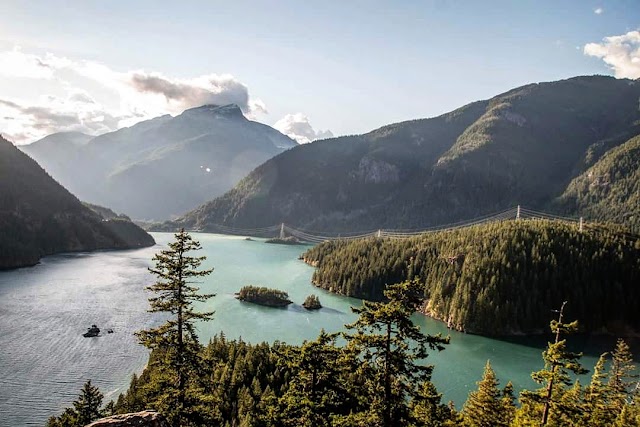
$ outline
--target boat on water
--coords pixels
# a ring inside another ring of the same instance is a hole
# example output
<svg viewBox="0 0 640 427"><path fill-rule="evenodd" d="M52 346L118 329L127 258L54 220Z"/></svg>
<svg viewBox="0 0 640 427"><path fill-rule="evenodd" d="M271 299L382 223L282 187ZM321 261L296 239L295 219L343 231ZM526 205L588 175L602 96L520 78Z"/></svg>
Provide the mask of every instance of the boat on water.
<svg viewBox="0 0 640 427"><path fill-rule="evenodd" d="M87 332L82 335L85 337L95 337L99 335L100 331L100 330L95 324L88 328Z"/></svg>

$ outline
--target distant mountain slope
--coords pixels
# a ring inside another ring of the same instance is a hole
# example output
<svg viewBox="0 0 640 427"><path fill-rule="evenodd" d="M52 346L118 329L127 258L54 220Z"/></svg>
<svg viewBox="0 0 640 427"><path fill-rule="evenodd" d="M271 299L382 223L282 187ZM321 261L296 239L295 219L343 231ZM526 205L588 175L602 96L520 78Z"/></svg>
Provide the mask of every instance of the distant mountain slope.
<svg viewBox="0 0 640 427"><path fill-rule="evenodd" d="M573 180L559 199L558 204L567 211L576 212L583 216L603 221L609 221L626 224L636 232L640 233L640 136L636 136L625 143L608 151L605 155L592 166Z"/></svg>
<svg viewBox="0 0 640 427"><path fill-rule="evenodd" d="M297 145L294 141L268 126L246 119L236 105L220 106L206 105L188 110L175 117L167 115L139 123L133 126L93 138L81 144L73 143L68 135L56 134L20 148L39 162L52 176L80 198L124 212L136 219L165 219L182 213L227 191L256 166L279 153Z"/></svg>
<svg viewBox="0 0 640 427"><path fill-rule="evenodd" d="M363 135L323 140L289 150L262 164L228 193L192 211L164 228L181 226L214 230L216 224L245 228L263 227L283 222L311 230L350 231L383 228L415 228L451 222L501 210L519 204L535 208L545 208L566 190L568 184L588 167L585 158L590 155L596 160L607 151L640 133L640 112L638 108L640 82L601 76L593 76L522 86L486 101L476 102L436 118L410 121L387 126Z"/></svg>
<svg viewBox="0 0 640 427"><path fill-rule="evenodd" d="M82 204L79 200L49 176L36 162L20 151L10 142L0 137L0 270L36 264L42 256L60 252L93 250L98 249L120 249L149 246L155 243L152 237L126 219L107 220Z"/></svg>
<svg viewBox="0 0 640 427"><path fill-rule="evenodd" d="M123 219L131 221L129 217L123 214L118 214L112 210L108 208L101 206L85 202L82 204L87 207L102 217L102 219Z"/></svg>

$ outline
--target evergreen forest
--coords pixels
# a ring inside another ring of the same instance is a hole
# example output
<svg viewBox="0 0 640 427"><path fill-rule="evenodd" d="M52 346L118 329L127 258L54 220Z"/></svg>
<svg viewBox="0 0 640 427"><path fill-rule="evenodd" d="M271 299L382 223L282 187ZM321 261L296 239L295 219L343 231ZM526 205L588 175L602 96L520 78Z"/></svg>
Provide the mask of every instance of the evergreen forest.
<svg viewBox="0 0 640 427"><path fill-rule="evenodd" d="M617 227L592 224L580 231L578 224L544 220L522 220L497 222L454 230L426 234L406 239L374 238L352 241L328 241L310 249L301 256L308 263L317 267L312 280L315 285L339 294L377 301L382 300L386 285L417 279L423 284L423 313L446 322L453 329L487 335L545 333L550 308L557 308L566 300L571 301L566 310L569 317L579 320L582 332L607 332L619 335L627 335L640 330L640 316L637 309L640 302L640 238Z"/></svg>
<svg viewBox="0 0 640 427"><path fill-rule="evenodd" d="M197 356L191 360L193 371L186 384L186 401L184 417L177 423L175 392L168 381L171 376L165 365L166 356L160 348L152 353L149 365L140 376L133 375L128 391L103 407L103 395L94 387L85 386L71 408L49 419L48 427L82 427L87 419L153 409L167 416L174 426L297 426L430 426L488 427L493 426L541 426L550 376L556 381L549 403L548 426L599 426L640 427L640 397L637 390L638 378L632 355L627 344L620 339L610 354L603 354L595 367L590 365L591 380L584 384L573 379L573 373L587 371L580 363L579 355L566 351L566 340L550 344L544 353L545 367L532 374L541 386L537 389L522 391L518 397L507 379L497 379L489 360L475 390L469 393L467 401L459 407L443 400L442 395L430 380L431 371L439 368L414 362L406 344L416 345L416 341L397 333L396 324L391 321L398 347L387 361L382 353L375 354L376 342L385 345L380 335L365 328L345 333L346 344L338 344L336 335L322 332L317 339L295 347L282 342L252 344L239 340L228 340L222 333L198 349ZM418 339L435 341L441 348L446 346L446 339L421 335ZM385 399L384 380L387 365L390 372L389 397ZM393 311L386 302L377 309ZM385 407L391 408L389 419L385 420Z"/></svg>

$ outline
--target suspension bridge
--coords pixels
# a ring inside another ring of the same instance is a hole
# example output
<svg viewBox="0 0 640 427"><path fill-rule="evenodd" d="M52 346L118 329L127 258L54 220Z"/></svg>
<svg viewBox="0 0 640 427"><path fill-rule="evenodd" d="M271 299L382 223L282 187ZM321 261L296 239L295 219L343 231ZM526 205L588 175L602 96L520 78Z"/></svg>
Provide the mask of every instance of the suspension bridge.
<svg viewBox="0 0 640 427"><path fill-rule="evenodd" d="M284 223L267 227L255 228L239 228L216 224L212 224L207 227L208 232L217 232L222 234L284 239L291 237L303 242L314 243L319 243L330 240L353 240L367 238L406 238L430 232L453 230L491 222L513 220L541 219L575 224L579 231L583 231L587 228L592 229L600 228L596 223L587 224L583 218L562 216L526 208L519 205L502 211L468 220L419 229L381 229L358 232L343 232L311 231L291 226ZM621 233L629 236L627 237L637 238L637 236L627 233Z"/></svg>

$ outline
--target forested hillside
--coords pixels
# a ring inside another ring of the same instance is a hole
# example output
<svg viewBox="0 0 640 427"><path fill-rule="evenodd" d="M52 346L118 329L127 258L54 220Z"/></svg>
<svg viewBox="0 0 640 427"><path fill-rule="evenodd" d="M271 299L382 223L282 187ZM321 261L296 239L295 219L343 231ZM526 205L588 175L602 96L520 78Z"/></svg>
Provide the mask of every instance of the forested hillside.
<svg viewBox="0 0 640 427"><path fill-rule="evenodd" d="M307 230L344 232L389 228L419 228L454 222L496 212L520 204L539 210L557 208L555 202L568 188L569 184L610 151L640 133L640 112L637 105L640 94L640 82L601 76L590 76L520 87L485 101L476 102L435 118L409 121L386 126L366 134L318 141L289 150L262 164L228 193L196 209L174 222L164 225L165 230L183 227L215 231L218 224L239 228L267 227L283 222ZM584 198L562 210L571 214L590 214L603 209L589 206L606 196ZM618 214L617 209L638 210L637 200L631 199L630 205L610 204L608 217L632 226L629 215ZM617 169L616 182L624 192L632 191L634 169Z"/></svg>
<svg viewBox="0 0 640 427"><path fill-rule="evenodd" d="M53 179L34 161L15 147L12 143L0 137L0 270L36 264L42 256L60 252L93 250L98 249L119 249L149 246L155 243L151 236L125 218L120 218L107 220L86 206Z"/></svg>
<svg viewBox="0 0 640 427"><path fill-rule="evenodd" d="M584 331L593 332L607 331L623 335L640 331L640 316L637 309L640 299L640 238L618 233L617 228L599 227L580 232L576 224L535 220L522 220L492 223L451 231L431 233L407 239L375 239L325 242L307 251L303 256L305 261L318 267L312 279L315 285L344 295L376 300L381 299L386 285L416 278L424 284L424 313L446 322L457 330L488 335L502 335L525 333L541 333L548 323L550 310L559 308L563 301L569 301L568 316L578 319Z"/></svg>
<svg viewBox="0 0 640 427"><path fill-rule="evenodd" d="M610 221L626 225L633 229L636 233L640 233L640 136L636 136L622 145L610 150L599 160L578 177L573 180L557 203L563 209L567 212L574 212L582 216L601 221Z"/></svg>

